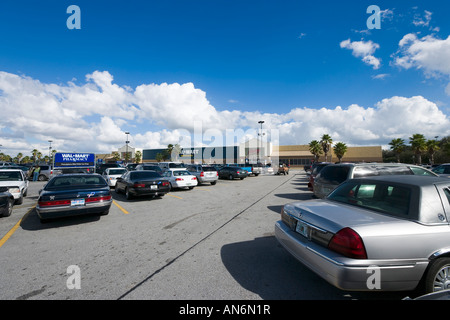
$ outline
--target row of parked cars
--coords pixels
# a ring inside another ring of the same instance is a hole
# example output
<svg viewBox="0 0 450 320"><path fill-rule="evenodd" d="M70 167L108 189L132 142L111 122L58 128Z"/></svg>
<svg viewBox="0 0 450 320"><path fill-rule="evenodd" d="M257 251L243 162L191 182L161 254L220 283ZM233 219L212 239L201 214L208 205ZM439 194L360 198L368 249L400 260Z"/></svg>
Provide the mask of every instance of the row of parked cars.
<svg viewBox="0 0 450 320"><path fill-rule="evenodd" d="M372 290L391 291L415 291L419 294L427 293L421 299L438 295L447 300L450 296L450 179L445 174L446 168L450 168L450 163L435 168L431 171L419 166L403 164L377 164L373 163L349 164L340 164L318 163L313 168L308 188L314 192L316 199L286 204L281 211L281 220L275 224L275 237L293 256L331 284L344 290L368 291Z"/></svg>
<svg viewBox="0 0 450 320"><path fill-rule="evenodd" d="M39 180L50 180L40 192L36 211L42 223L54 217L95 213L108 214L112 201L110 188L115 188L116 193L124 193L127 199L139 196L148 195L154 197L161 197L173 189L181 188L192 189L199 184L208 183L214 186L219 178L230 179L243 179L251 174L257 176L262 172L257 169L249 172L241 166L226 165L219 168L213 166L199 165L185 165L183 163L165 162L131 165L126 167L116 164L106 164L100 165L96 168L68 168L53 170L49 165L49 175ZM21 204L28 191L28 178L25 170L11 166L0 168L0 215L10 216L14 204Z"/></svg>

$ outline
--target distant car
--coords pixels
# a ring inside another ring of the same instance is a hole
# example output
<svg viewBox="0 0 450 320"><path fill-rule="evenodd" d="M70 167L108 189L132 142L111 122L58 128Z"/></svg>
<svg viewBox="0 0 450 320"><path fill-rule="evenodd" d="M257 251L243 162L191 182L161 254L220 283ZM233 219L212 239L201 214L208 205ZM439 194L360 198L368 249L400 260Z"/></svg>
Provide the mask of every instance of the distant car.
<svg viewBox="0 0 450 320"><path fill-rule="evenodd" d="M186 168L186 165L182 162L159 162L158 165L164 171L170 169L181 169Z"/></svg>
<svg viewBox="0 0 450 320"><path fill-rule="evenodd" d="M129 171L125 168L107 168L102 175L103 176L110 187L115 188L116 184L116 179L120 177L125 173Z"/></svg>
<svg viewBox="0 0 450 320"><path fill-rule="evenodd" d="M126 169L129 171L132 171L136 169L136 167L140 164L136 163L130 163L126 165Z"/></svg>
<svg viewBox="0 0 450 320"><path fill-rule="evenodd" d="M219 178L232 180L238 178L242 180L247 177L248 177L249 173L245 170L239 167L225 166L218 171L219 177Z"/></svg>
<svg viewBox="0 0 450 320"><path fill-rule="evenodd" d="M19 169L23 171L26 177L27 176L28 176L30 168L31 167L19 165L9 165L11 166L6 166L1 169Z"/></svg>
<svg viewBox="0 0 450 320"><path fill-rule="evenodd" d="M289 167L285 164L280 164L278 168L277 175L283 174L284 175L289 174Z"/></svg>
<svg viewBox="0 0 450 320"><path fill-rule="evenodd" d="M13 209L14 201L15 203L14 197L11 193L10 194L7 187L0 187L0 216L5 217L7 217L11 215Z"/></svg>
<svg viewBox="0 0 450 320"><path fill-rule="evenodd" d="M188 164L187 169L189 172L197 177L198 184L207 183L211 183L209 184L214 185L217 183L218 177L218 173L215 167L207 165L203 165L195 164L193 165L189 165Z"/></svg>
<svg viewBox="0 0 450 320"><path fill-rule="evenodd" d="M323 163L314 163L311 167L311 171L309 175L308 188L309 191L313 191L314 186L314 182L315 178L320 172L323 168L332 163L325 162L321 162Z"/></svg>
<svg viewBox="0 0 450 320"><path fill-rule="evenodd" d="M123 167L119 164L115 163L101 163L103 164L98 164L95 169L95 172L101 175L102 175L104 171L108 168L119 168Z"/></svg>
<svg viewBox="0 0 450 320"><path fill-rule="evenodd" d="M52 167L49 165L39 165L40 170L39 173L38 177L38 181L45 181L49 180L52 176L53 172Z"/></svg>
<svg viewBox="0 0 450 320"><path fill-rule="evenodd" d="M314 196L318 198L324 198L335 188L341 183L349 179L371 176L390 175L411 175L434 176L438 176L431 171L420 166L407 164L387 163L341 163L339 164L332 164L325 167L320 172L315 178L313 188Z"/></svg>
<svg viewBox="0 0 450 320"><path fill-rule="evenodd" d="M274 172L273 167L272 169L271 165L266 165L263 170L263 173L268 174L273 174Z"/></svg>
<svg viewBox="0 0 450 320"><path fill-rule="evenodd" d="M169 181L170 185L170 189L185 188L192 189L199 184L196 176L190 173L188 170L184 169L169 169L163 173L163 177L167 179Z"/></svg>
<svg viewBox="0 0 450 320"><path fill-rule="evenodd" d="M7 187L9 192L13 195L16 204L22 204L24 198L27 194L29 183L24 173L21 169L0 169L0 187Z"/></svg>
<svg viewBox="0 0 450 320"><path fill-rule="evenodd" d="M116 193L125 193L127 200L129 200L136 196L151 196L155 197L157 196L161 197L170 191L170 185L168 180L155 171L145 170L138 171L129 171L123 174L124 175L116 179L116 184L115 189Z"/></svg>
<svg viewBox="0 0 450 320"><path fill-rule="evenodd" d="M326 198L291 203L284 206L281 211L281 220L275 223L275 235L278 241L297 259L321 277L333 285L344 290L368 291L372 290L389 291L415 290L423 282L426 293L448 289L450 285L450 230L449 226L450 210L450 180L441 177L409 175L392 175L347 180L338 187ZM378 272L378 277L373 278L374 272Z"/></svg>
<svg viewBox="0 0 450 320"><path fill-rule="evenodd" d="M433 168L431 171L439 175L440 176L446 177L450 177L450 163L445 163L447 164L442 164L438 166Z"/></svg>
<svg viewBox="0 0 450 320"><path fill-rule="evenodd" d="M147 170L155 171L161 174L163 173L163 169L159 166L156 164L140 164L135 167L135 169L136 171Z"/></svg>
<svg viewBox="0 0 450 320"><path fill-rule="evenodd" d="M108 215L112 201L110 188L103 177L98 174L63 174L52 178L39 193L38 202L36 207L36 211L42 223L51 219L61 217L89 214L93 214Z"/></svg>

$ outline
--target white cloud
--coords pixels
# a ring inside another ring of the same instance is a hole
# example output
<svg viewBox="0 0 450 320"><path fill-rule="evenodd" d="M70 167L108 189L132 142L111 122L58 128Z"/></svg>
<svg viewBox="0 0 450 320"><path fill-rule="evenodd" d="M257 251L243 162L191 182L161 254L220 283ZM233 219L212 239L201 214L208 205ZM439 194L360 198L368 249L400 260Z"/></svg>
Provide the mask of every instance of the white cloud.
<svg viewBox="0 0 450 320"><path fill-rule="evenodd" d="M362 61L369 65L371 65L374 69L378 69L380 67L381 61L373 55L376 50L380 48L379 44L372 42L371 40L367 41L352 41L348 39L341 42L340 45L341 48L352 50L352 53L355 57L362 58Z"/></svg>
<svg viewBox="0 0 450 320"><path fill-rule="evenodd" d="M415 26L428 27L432 18L432 12L426 10L425 9L424 14L422 17L420 14L416 14L414 17L413 23Z"/></svg>
<svg viewBox="0 0 450 320"><path fill-rule="evenodd" d="M268 136L271 130L278 130L281 144L306 144L327 132L336 141L342 141L350 145L386 145L393 137L407 138L418 130L429 137L450 135L450 121L435 103L421 97L394 97L383 99L372 107L365 107L355 104L345 107L313 109L308 107L292 109L285 113L267 113L232 110L219 111L209 103L205 92L191 84L142 84L134 90L114 84L112 76L107 72L95 72L87 76L85 84L45 84L37 80L0 71L0 108L3 112L0 121L2 151L15 156L19 152L26 154L36 147L44 153L48 148L48 139L53 140L52 147L60 151L108 153L124 145L126 128L136 126L136 131L130 135L131 145L141 148L162 148L171 143L180 143L200 145L209 143L192 136L195 121L200 121L203 132L225 134L226 129L240 132L237 143L246 137L256 137L258 129L258 120L265 120L264 127Z"/></svg>
<svg viewBox="0 0 450 320"><path fill-rule="evenodd" d="M399 43L399 51L394 56L394 63L398 66L407 69L414 67L423 71L426 76L431 76L436 77L442 75L450 76L450 36L444 40L439 39L431 35L423 37L419 39L416 34L411 33L404 36Z"/></svg>

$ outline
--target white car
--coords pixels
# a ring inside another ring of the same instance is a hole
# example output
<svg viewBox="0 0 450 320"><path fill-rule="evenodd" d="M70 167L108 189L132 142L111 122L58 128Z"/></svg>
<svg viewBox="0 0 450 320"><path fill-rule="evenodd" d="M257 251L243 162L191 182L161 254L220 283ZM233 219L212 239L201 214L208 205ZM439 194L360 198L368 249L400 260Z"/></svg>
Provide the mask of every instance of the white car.
<svg viewBox="0 0 450 320"><path fill-rule="evenodd" d="M103 176L107 183L110 187L115 188L116 183L116 179L120 177L125 173L127 172L127 169L125 168L108 168L103 172Z"/></svg>
<svg viewBox="0 0 450 320"><path fill-rule="evenodd" d="M196 176L191 174L190 172L185 169L169 169L163 173L163 177L167 179L169 181L171 190L172 189L177 188L187 188L192 189L199 184Z"/></svg>
<svg viewBox="0 0 450 320"><path fill-rule="evenodd" d="M7 187L9 192L14 196L15 202L17 204L23 204L23 198L27 195L28 187L29 183L25 175L22 170L18 169L0 169L0 187Z"/></svg>

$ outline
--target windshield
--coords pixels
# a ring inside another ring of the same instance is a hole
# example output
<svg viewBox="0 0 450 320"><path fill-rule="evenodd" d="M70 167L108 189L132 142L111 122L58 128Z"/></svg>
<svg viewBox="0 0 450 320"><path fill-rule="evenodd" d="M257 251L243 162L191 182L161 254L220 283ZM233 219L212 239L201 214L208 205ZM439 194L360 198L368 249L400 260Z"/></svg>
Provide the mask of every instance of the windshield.
<svg viewBox="0 0 450 320"><path fill-rule="evenodd" d="M107 186L106 181L100 176L92 175L66 176L62 175L52 178L48 183L45 188L45 190L49 190L69 188L88 188L94 186Z"/></svg>
<svg viewBox="0 0 450 320"><path fill-rule="evenodd" d="M411 194L411 189L406 187L391 185L388 183L377 182L373 183L363 183L351 181L342 184L331 193L327 198L327 199L364 208L379 211L394 216L404 217L409 215L409 206Z"/></svg>
<svg viewBox="0 0 450 320"><path fill-rule="evenodd" d="M0 172L0 181L23 181L21 173L17 171L12 171L8 172L7 171L3 172Z"/></svg>
<svg viewBox="0 0 450 320"><path fill-rule="evenodd" d="M110 169L109 172L110 175L120 175L128 171L125 169Z"/></svg>
<svg viewBox="0 0 450 320"><path fill-rule="evenodd" d="M173 175L176 176L180 176L191 175L191 173L186 170L181 170L177 171L173 171Z"/></svg>
<svg viewBox="0 0 450 320"><path fill-rule="evenodd" d="M130 179L133 180L143 179L154 178L160 178L161 176L160 174L154 171L134 171L130 173Z"/></svg>
<svg viewBox="0 0 450 320"><path fill-rule="evenodd" d="M169 168L185 168L185 167L184 163L170 163L169 166Z"/></svg>

